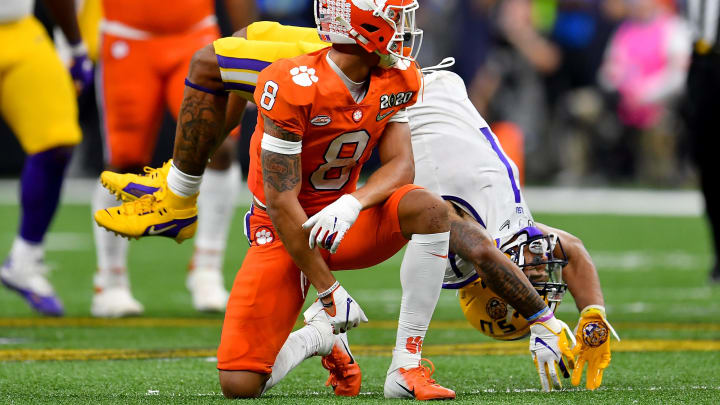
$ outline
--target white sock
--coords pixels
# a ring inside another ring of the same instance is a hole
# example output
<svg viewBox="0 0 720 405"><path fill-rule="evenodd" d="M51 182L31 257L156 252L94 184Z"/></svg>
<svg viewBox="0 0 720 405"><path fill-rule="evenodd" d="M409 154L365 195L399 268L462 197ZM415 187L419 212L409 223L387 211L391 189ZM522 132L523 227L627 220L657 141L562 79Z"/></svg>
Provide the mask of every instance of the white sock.
<svg viewBox="0 0 720 405"><path fill-rule="evenodd" d="M198 198L198 226L195 238L195 252L193 258L193 268L201 268L222 269L225 249L230 226L235 207L235 202L240 186L240 168L234 163L228 170L217 170L207 169L204 174Z"/></svg>
<svg viewBox="0 0 720 405"><path fill-rule="evenodd" d="M402 288L402 297L395 348L393 350L393 358L388 374L392 373L400 367L407 369L417 367L420 361L422 344L439 297L444 276L449 245L449 232L433 234L414 234L407 246L400 269L400 276Z"/></svg>
<svg viewBox="0 0 720 405"><path fill-rule="evenodd" d="M302 328L290 334L280 351L273 366L271 375L264 387L263 393L267 391L280 381L293 369L306 359L313 356L318 352L322 339L320 332L314 327L307 325Z"/></svg>
<svg viewBox="0 0 720 405"><path fill-rule="evenodd" d="M17 235L14 240L13 244L10 251L10 257L13 262L23 262L29 260L42 260L44 257L44 247L43 243L33 243L26 240L19 235Z"/></svg>
<svg viewBox="0 0 720 405"><path fill-rule="evenodd" d="M128 287L129 283L127 273L127 254L129 241L112 233L99 226L93 220L93 230L96 249L98 273L94 276L95 287L104 288L123 286ZM98 182L91 201L92 212L114 206L122 204Z"/></svg>
<svg viewBox="0 0 720 405"><path fill-rule="evenodd" d="M199 192L200 186L203 176L195 176L187 174L181 171L171 162L171 167L168 173L167 182L169 189L175 194L182 197L189 197Z"/></svg>

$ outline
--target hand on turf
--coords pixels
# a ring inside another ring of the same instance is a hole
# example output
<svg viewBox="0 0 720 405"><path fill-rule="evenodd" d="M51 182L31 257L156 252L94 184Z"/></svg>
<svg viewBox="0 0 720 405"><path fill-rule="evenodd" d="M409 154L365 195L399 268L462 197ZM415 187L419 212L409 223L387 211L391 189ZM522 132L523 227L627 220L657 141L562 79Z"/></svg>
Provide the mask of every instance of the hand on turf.
<svg viewBox="0 0 720 405"><path fill-rule="evenodd" d="M331 204L327 206L307 220L302 226L305 230L312 227L309 237L309 246L312 250L316 245L321 248L327 249L332 253L336 252L345 234L357 218L362 208L361 204L356 198L349 194L345 194Z"/></svg>
<svg viewBox="0 0 720 405"><path fill-rule="evenodd" d="M586 388L592 390L598 388L601 384L604 369L608 367L611 359L610 340L610 333L612 333L618 341L620 340L617 334L607 320L603 309L596 307L591 307L582 311L581 316L575 331L578 344L573 349L573 354L578 356L572 375L571 383L575 386L579 386L585 364L586 362L588 366L586 380Z"/></svg>
<svg viewBox="0 0 720 405"><path fill-rule="evenodd" d="M325 303L319 298L305 311L304 316L306 323L315 317L317 313L324 310L327 313L329 321L333 327L333 334L343 333L353 328L358 326L361 322L366 323L368 319L359 305L347 292L343 287L339 285L325 300L331 299L330 303Z"/></svg>
<svg viewBox="0 0 720 405"><path fill-rule="evenodd" d="M573 355L571 349L575 344L575 339L567 324L553 316L551 319L542 322L538 321L530 326L530 343L529 348L539 375L543 391L549 392L552 388L561 389L562 385L558 375L558 367L563 374L563 377L567 378L571 376L568 370L574 368Z"/></svg>
<svg viewBox="0 0 720 405"><path fill-rule="evenodd" d="M83 42L80 42L74 45L71 45L72 63L70 69L70 73L76 88L78 94L82 94L83 91L90 87L93 80L93 65L91 60L89 59L87 49Z"/></svg>

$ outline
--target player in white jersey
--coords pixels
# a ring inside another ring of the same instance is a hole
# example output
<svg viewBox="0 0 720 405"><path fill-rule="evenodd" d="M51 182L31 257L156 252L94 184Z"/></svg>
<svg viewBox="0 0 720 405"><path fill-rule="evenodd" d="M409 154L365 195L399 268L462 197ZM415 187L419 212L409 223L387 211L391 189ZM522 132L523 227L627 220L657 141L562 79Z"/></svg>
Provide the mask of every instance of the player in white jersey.
<svg viewBox="0 0 720 405"><path fill-rule="evenodd" d="M610 362L609 332L614 332L605 317L604 300L595 268L581 241L568 233L535 222L520 190L518 168L504 152L497 138L469 100L463 80L453 72L439 71L424 76L424 95L415 106L408 108L416 172L415 183L442 196L452 208L450 252L443 288L461 289L460 298L463 311L471 324L489 336L503 340L518 339L533 331L527 320L511 308L501 297L513 296L498 279L498 273L480 260L473 245L492 243L515 261L553 310L562 298L566 282L582 314L576 332L578 342L572 353L579 356L572 380L574 386L579 384L584 364L588 362L587 388L593 389L600 385L603 370ZM547 391L557 378L544 379L542 367L538 367L543 387ZM538 342L531 337L531 352ZM478 224L488 232L479 232ZM484 234L485 240L477 239Z"/></svg>
<svg viewBox="0 0 720 405"><path fill-rule="evenodd" d="M416 170L415 183L435 192L470 216L487 230L496 241L512 236L520 230L533 224L533 219L520 190L518 167L505 154L496 136L468 99L464 83L458 75L448 71L440 71L424 76L424 97L410 110L412 141ZM478 278L472 265L459 257L450 260L444 284L444 288L459 288ZM450 264L458 268L453 272Z"/></svg>

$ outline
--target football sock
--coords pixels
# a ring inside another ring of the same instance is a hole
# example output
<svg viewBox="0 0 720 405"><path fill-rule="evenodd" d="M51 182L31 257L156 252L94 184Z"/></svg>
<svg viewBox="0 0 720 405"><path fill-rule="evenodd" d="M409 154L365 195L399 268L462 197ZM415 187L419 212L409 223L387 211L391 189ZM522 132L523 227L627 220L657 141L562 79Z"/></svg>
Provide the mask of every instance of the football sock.
<svg viewBox="0 0 720 405"><path fill-rule="evenodd" d="M277 356L273 366L271 375L263 389L263 393L267 391L280 381L293 369L306 359L315 355L319 349L322 342L322 337L317 328L307 325L302 328L290 334Z"/></svg>
<svg viewBox="0 0 720 405"><path fill-rule="evenodd" d="M195 176L187 174L181 171L171 162L171 167L168 173L167 182L169 189L176 195L182 197L189 197L199 192L200 186L203 176Z"/></svg>
<svg viewBox="0 0 720 405"><path fill-rule="evenodd" d="M449 244L449 232L431 234L414 234L408 245L401 265L400 274L402 290L402 297L395 348L393 350L393 358L388 375L401 367L406 369L418 367L421 357L422 344L439 297L445 270Z"/></svg>
<svg viewBox="0 0 720 405"><path fill-rule="evenodd" d="M101 288L107 288L119 286L128 286L127 267L127 253L129 241L99 226L93 220L93 230L96 249L98 274L95 277L95 286ZM92 212L114 206L122 204L98 182L92 198Z"/></svg>
<svg viewBox="0 0 720 405"><path fill-rule="evenodd" d="M193 258L193 268L201 268L222 269L223 260L230 226L235 206L235 202L240 186L240 171L238 165L233 165L227 170L220 170L206 169L198 198L198 226L195 238L195 252Z"/></svg>
<svg viewBox="0 0 720 405"><path fill-rule="evenodd" d="M36 244L42 242L58 205L63 180L67 165L72 155L72 147L63 146L27 156L21 177L21 215L19 236L26 241Z"/></svg>
<svg viewBox="0 0 720 405"><path fill-rule="evenodd" d="M29 259L32 260L42 260L44 256L43 243L33 243L24 239L20 236L16 236L16 237L11 248L10 255L11 260L15 262L24 262Z"/></svg>

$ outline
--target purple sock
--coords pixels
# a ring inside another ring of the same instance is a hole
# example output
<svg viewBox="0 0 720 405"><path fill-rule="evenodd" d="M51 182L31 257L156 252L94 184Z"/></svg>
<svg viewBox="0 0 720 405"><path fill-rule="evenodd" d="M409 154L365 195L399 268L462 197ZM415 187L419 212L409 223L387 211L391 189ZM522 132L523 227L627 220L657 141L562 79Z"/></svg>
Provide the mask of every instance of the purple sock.
<svg viewBox="0 0 720 405"><path fill-rule="evenodd" d="M43 240L58 205L62 183L67 165L73 152L71 147L64 146L27 156L21 178L21 202L22 208L19 234L22 238L31 243L39 243Z"/></svg>

